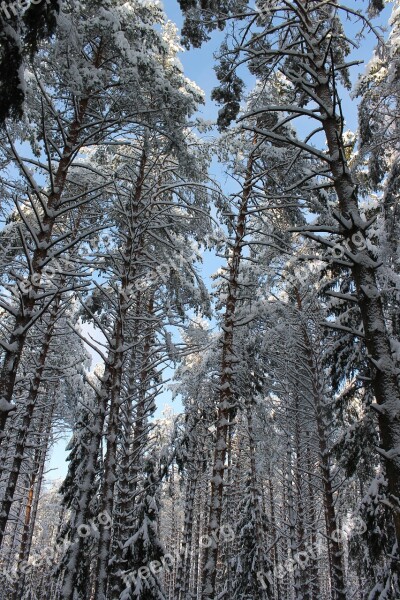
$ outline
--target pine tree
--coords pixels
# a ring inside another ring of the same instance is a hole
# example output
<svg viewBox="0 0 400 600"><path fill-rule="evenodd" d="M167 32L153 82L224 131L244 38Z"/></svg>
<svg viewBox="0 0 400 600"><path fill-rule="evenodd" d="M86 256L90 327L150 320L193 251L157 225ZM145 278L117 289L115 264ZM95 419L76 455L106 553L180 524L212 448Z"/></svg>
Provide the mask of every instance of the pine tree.
<svg viewBox="0 0 400 600"><path fill-rule="evenodd" d="M156 468L155 457L150 456L145 457L142 499L137 509L136 522L136 531L126 543L126 547L130 548L130 565L132 569L129 574L124 574L124 580L128 585L121 595L121 600L135 599L146 600L166 600L161 578L159 574L165 567L161 560L165 553L161 543L158 530L159 508L159 489L160 481Z"/></svg>

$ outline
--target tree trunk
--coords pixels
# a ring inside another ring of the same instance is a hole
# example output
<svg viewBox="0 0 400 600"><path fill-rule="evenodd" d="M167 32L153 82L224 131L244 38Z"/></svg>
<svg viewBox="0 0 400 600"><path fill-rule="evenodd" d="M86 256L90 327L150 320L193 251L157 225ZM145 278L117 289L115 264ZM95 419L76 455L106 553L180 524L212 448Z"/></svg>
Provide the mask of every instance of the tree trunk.
<svg viewBox="0 0 400 600"><path fill-rule="evenodd" d="M238 279L240 271L244 237L246 233L246 225L247 209L252 189L252 179L254 156L251 155L248 162L247 171L237 218L235 240L231 253L228 270L228 289L224 319L222 327L223 332L222 345L221 375L220 379L214 454L209 509L209 526L208 533L212 541L205 554L202 600L213 600L216 596L216 581L219 546L218 539L218 532L221 522L223 499L225 465L227 453L227 439L234 406L234 392L233 383L236 360L234 346L235 315L238 297Z"/></svg>
<svg viewBox="0 0 400 600"><path fill-rule="evenodd" d="M307 479L309 516L311 535L310 543L312 548L316 547L317 540L316 517L316 500L315 491L312 482L312 473L315 472L315 466L312 460L310 444L308 440L307 447L307 458L306 456L307 464ZM321 596L321 592L319 584L318 562L313 552L310 558L311 564L308 568L310 575L310 596L311 600L319 600Z"/></svg>
<svg viewBox="0 0 400 600"><path fill-rule="evenodd" d="M190 598L189 589L190 560L190 553L192 548L193 532L193 526L194 506L199 475L200 466L196 463L192 466L188 466L186 495L185 499L184 516L184 523L181 548L175 587L175 596L176 600L187 600Z"/></svg>
<svg viewBox="0 0 400 600"><path fill-rule="evenodd" d="M305 519L303 499L303 485L301 471L304 458L303 456L302 431L302 425L300 422L300 405L299 396L295 391L294 412L295 425L294 438L294 446L296 455L295 466L295 478L297 514L297 552L305 552ZM309 584L308 569L300 569L299 580L300 578L301 593L300 597L305 600L309 600L310 593Z"/></svg>
<svg viewBox="0 0 400 600"><path fill-rule="evenodd" d="M271 564L270 558L266 556L264 550L266 542L266 532L263 523L263 512L261 492L258 485L258 481L256 465L256 451L252 411L251 403L247 401L246 410L249 450L250 454L251 490L251 495L252 515L254 520L254 524L257 548L256 561L252 568L257 574L260 570L264 574L267 565L268 573L271 573L270 563ZM257 587L254 591L254 600L268 600L271 596L271 589L268 577L264 577L265 585Z"/></svg>
<svg viewBox="0 0 400 600"><path fill-rule="evenodd" d="M269 506L270 513L271 531L274 541L272 551L272 559L274 570L278 569L279 563L279 556L278 545L276 516L275 505L275 498L274 487L271 469L269 464L268 471L268 484ZM277 577L274 582L275 592L272 597L277 600L281 600L281 590L280 581Z"/></svg>
<svg viewBox="0 0 400 600"><path fill-rule="evenodd" d="M3 362L0 374L0 445L4 436L4 432L8 416L15 408L12 402L17 373L28 332L38 316L33 313L37 305L37 295L40 291L44 262L52 252L50 244L57 217L57 212L60 207L69 171L72 161L79 146L79 140L82 130L82 125L87 112L90 101L90 91L86 90L86 95L76 102L75 116L65 137L65 142L53 180L52 189L46 200L42 199L45 204L44 214L40 228L36 235L38 243L33 253L30 262L30 285L23 287L19 286L20 293L19 300L19 308L16 312L14 328L10 335L4 354ZM98 67L101 61L102 45L100 41L93 60L93 67ZM16 156L15 149L10 139L12 150Z"/></svg>
<svg viewBox="0 0 400 600"><path fill-rule="evenodd" d="M294 567L293 573L294 587L294 600L303 600L300 572L295 557L298 551L297 532L297 514L295 509L293 477L292 468L292 451L290 435L288 437L286 454L287 458L286 463L286 482L287 496L288 518L289 545L290 549L290 554ZM287 419L288 432L290 432L290 418L288 414Z"/></svg>

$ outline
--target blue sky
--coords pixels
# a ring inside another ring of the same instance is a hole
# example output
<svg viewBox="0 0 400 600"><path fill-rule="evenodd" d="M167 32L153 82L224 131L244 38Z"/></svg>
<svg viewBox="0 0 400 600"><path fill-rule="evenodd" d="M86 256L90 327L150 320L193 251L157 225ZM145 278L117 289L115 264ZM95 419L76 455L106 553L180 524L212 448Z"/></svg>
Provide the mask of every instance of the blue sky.
<svg viewBox="0 0 400 600"><path fill-rule="evenodd" d="M209 43L205 44L199 49L193 49L181 53L180 59L184 67L186 76L195 81L204 91L206 95L206 105L200 109L202 117L206 119L215 119L217 114L218 110L214 103L210 99L211 91L218 83L214 70L211 68L214 62L213 53L217 51L223 36L221 32L217 32L212 35ZM180 28L182 24L182 17L177 0L164 0L164 9L169 19L175 23Z"/></svg>

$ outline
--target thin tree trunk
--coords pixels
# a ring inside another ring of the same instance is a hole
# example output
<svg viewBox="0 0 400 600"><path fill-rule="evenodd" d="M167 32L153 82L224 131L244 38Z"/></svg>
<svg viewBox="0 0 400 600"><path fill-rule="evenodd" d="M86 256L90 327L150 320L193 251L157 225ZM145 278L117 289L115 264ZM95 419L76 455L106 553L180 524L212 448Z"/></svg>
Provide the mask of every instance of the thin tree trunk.
<svg viewBox="0 0 400 600"><path fill-rule="evenodd" d="M322 475L324 498L326 527L328 539L328 545L331 568L332 591L334 600L346 600L347 596L345 575L343 561L343 551L338 541L338 537L335 535L338 530L338 524L336 512L329 457L329 453L326 441L327 436L325 431L323 410L318 399L314 398L316 405L316 414L320 455L320 467Z"/></svg>
<svg viewBox="0 0 400 600"><path fill-rule="evenodd" d="M297 515L295 510L293 477L292 470L292 449L290 436L288 435L286 455L287 459L286 464L286 479L287 497L288 517L289 545L291 558L295 567L293 572L294 588L294 600L302 600L302 592L300 574L299 569L295 560L295 556L298 551L297 532L296 533L297 521ZM287 417L288 431L290 431L290 421Z"/></svg>
<svg viewBox="0 0 400 600"><path fill-rule="evenodd" d="M279 562L278 539L277 538L277 528L275 510L275 494L271 469L269 464L268 471L268 491L269 499L270 517L271 527L273 534L273 542L272 558L274 569L275 570L278 568ZM281 589L280 582L279 578L276 578L274 584L275 582L275 593L273 597L277 600L281 600Z"/></svg>
<svg viewBox="0 0 400 600"><path fill-rule="evenodd" d="M289 449L287 446L286 452L282 452L282 472L284 479L282 487L282 507L288 507L288 492L286 482L286 476L288 467L287 464L287 457ZM285 534L282 538L281 545L281 554L278 563L284 568L287 563L288 557L290 550L288 542L289 536L289 525L285 529ZM285 570L281 585L281 592L284 599L288 598L292 599L292 592L291 592L289 576L287 570ZM283 521L286 517L286 509L280 518Z"/></svg>
<svg viewBox="0 0 400 600"><path fill-rule="evenodd" d="M120 596L121 580L121 575L127 562L124 552L124 543L129 537L132 526L132 518L135 502L136 480L133 480L131 469L132 465L132 449L133 425L132 404L137 391L136 379L137 373L136 356L137 350L135 347L131 353L126 399L125 404L122 439L120 452L121 460L121 465L118 477L118 489L116 495L115 513L113 517L113 557L110 563L111 568L110 583L111 595ZM140 308L140 302L138 301L138 306L137 315ZM139 337L136 330L134 336Z"/></svg>
<svg viewBox="0 0 400 600"><path fill-rule="evenodd" d="M192 466L189 465L189 471L187 475L188 480L187 484L184 511L184 524L182 536L182 541L180 553L180 557L176 579L175 590L175 596L176 600L186 600L190 597L189 593L190 555L193 537L193 520L195 499L200 466L196 463Z"/></svg>
<svg viewBox="0 0 400 600"><path fill-rule="evenodd" d="M246 410L249 449L250 455L251 491L251 502L252 508L251 513L254 520L254 525L257 548L256 562L252 567L256 574L260 571L264 573L266 564L269 572L271 571L270 566L271 561L269 557L265 556L264 549L266 541L266 533L263 524L263 511L261 494L259 489L256 465L256 451L253 419L250 402L247 401ZM268 578L264 578L265 586L258 586L254 592L254 600L268 600L271 596L270 584Z"/></svg>
<svg viewBox="0 0 400 600"><path fill-rule="evenodd" d="M317 541L316 518L316 502L315 491L312 482L312 474L314 471L315 467L312 461L310 444L308 440L306 453L307 467L307 477L309 517L311 534L311 547L315 548ZM318 563L315 557L314 553L310 556L311 564L307 569L310 571L310 596L311 600L319 600L321 593L319 582Z"/></svg>
<svg viewBox="0 0 400 600"><path fill-rule="evenodd" d="M305 520L303 498L303 487L301 471L302 469L302 461L304 458L302 455L302 441L300 417L300 407L299 396L296 392L295 399L295 416L295 428L294 437L296 457L295 468L296 495L297 513L297 531L298 541L297 552L305 552ZM309 575L308 570L301 569L300 575L301 591L301 597L305 600L309 600L310 591L309 588Z"/></svg>
<svg viewBox="0 0 400 600"><path fill-rule="evenodd" d="M117 442L120 423L119 419L121 394L122 374L122 369L124 361L124 335L123 331L125 312L121 309L112 334L115 345L112 351L112 364L110 364L110 379L107 383L107 387L110 391L110 402L109 417L106 435L107 444L104 465L103 483L101 493L101 512L113 516L114 498L114 491L116 479L117 455ZM96 600L106 600L108 576L108 562L110 558L111 538L111 528L100 525L95 584L95 591L94 596Z"/></svg>
<svg viewBox="0 0 400 600"><path fill-rule="evenodd" d="M226 487L228 491L226 495L226 513L225 522L231 526L231 521L234 514L234 496L232 470L233 470L232 457L232 428L228 432L227 470L227 476ZM231 558L232 552L232 548L231 544L227 544L225 548L225 557L226 578L225 576L226 583L225 587L227 596L231 598L232 592L232 587L233 583L232 578L233 575L231 566L232 562Z"/></svg>
<svg viewBox="0 0 400 600"><path fill-rule="evenodd" d="M205 554L205 561L203 579L202 600L213 600L216 596L216 585L218 554L219 550L218 533L221 523L223 499L225 465L227 453L227 438L234 406L234 392L233 383L235 367L234 335L235 323L235 316L239 287L238 283L246 225L247 210L252 188L252 179L254 156L251 155L248 162L246 177L237 218L235 240L231 253L228 270L228 289L223 326L221 373L217 414L216 436L213 463L209 509L209 528L208 533L212 541Z"/></svg>

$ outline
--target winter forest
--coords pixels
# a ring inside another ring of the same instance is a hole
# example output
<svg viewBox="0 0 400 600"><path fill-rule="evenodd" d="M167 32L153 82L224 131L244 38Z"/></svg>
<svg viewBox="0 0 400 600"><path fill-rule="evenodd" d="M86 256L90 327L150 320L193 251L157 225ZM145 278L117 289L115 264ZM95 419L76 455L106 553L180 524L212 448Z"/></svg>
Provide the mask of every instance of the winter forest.
<svg viewBox="0 0 400 600"><path fill-rule="evenodd" d="M400 92L400 0L143 0L2 0L0 10L0 600L400 600ZM213 84L205 93L187 67L194 58ZM49 463L53 454L64 466L63 477L53 477Z"/></svg>

